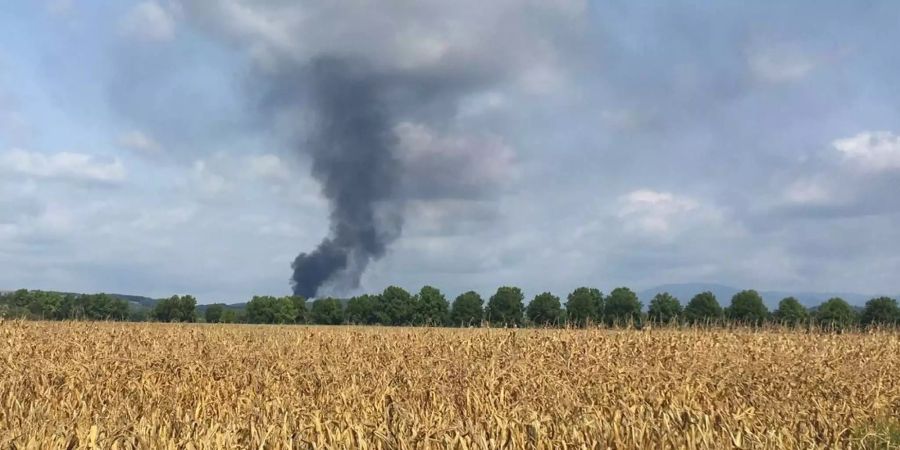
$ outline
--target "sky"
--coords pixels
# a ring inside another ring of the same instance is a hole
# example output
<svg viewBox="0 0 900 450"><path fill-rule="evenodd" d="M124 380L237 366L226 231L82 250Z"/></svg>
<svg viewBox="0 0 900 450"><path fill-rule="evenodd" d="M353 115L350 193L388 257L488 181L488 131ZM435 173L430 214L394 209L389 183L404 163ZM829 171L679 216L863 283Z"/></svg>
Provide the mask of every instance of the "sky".
<svg viewBox="0 0 900 450"><path fill-rule="evenodd" d="M391 180L390 211L400 218L384 253L372 259L355 285L331 286L336 295L378 291L391 284L414 290L430 283L452 297L471 289L488 296L499 285L521 286L528 297L548 290L562 296L579 286L648 288L666 283L711 282L756 289L900 293L900 65L895 43L900 41L900 4L894 1L660 2L558 0L424 1L146 0L140 1L12 0L0 4L0 289L24 288L162 296L192 293L201 303L246 301L254 294L290 294L291 264L300 252L311 252L330 233L332 204L311 172L310 138L316 127L308 73L318 59L335 55L355 61L390 90L386 103L391 157L399 168Z"/></svg>

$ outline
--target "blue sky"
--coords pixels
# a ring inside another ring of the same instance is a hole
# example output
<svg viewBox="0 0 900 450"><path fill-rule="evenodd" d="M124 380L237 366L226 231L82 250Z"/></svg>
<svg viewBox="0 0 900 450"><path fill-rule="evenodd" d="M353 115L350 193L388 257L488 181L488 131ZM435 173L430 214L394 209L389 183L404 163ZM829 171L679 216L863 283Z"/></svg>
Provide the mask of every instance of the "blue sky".
<svg viewBox="0 0 900 450"><path fill-rule="evenodd" d="M274 110L261 107L262 98L319 55L338 54L366 60L376 70L445 84L428 104L403 106L391 125L405 172L394 206L403 215L404 228L384 257L370 264L355 292L380 290L393 283L413 290L430 283L453 295L472 288L486 294L502 283L522 286L530 296L547 290L563 295L579 285L648 287L673 282L713 282L763 289L900 293L900 111L899 4L890 1L765 3L522 1L324 2L162 0L158 1L5 1L0 8L0 287L119 292L155 296L192 292L203 302L245 300L252 294L288 294L291 261L299 252L312 250L328 232L329 205L309 172L310 160L303 148L309 107L298 94Z"/></svg>

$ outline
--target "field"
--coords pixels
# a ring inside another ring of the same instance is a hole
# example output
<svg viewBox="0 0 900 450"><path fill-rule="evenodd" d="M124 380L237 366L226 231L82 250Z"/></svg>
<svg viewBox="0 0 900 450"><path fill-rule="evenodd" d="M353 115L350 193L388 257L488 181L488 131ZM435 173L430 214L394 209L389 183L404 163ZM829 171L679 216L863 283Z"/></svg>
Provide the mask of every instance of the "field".
<svg viewBox="0 0 900 450"><path fill-rule="evenodd" d="M812 334L782 331L659 329L639 331L458 329L26 322L0 322L0 448L462 448L861 448L889 448L890 428L900 417L900 335L893 333Z"/></svg>

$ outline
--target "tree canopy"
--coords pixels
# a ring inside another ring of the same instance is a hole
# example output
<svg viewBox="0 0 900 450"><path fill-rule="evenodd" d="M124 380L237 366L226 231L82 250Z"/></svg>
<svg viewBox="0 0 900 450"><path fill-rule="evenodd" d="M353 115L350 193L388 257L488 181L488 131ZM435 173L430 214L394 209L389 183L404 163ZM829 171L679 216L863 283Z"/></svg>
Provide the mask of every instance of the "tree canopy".
<svg viewBox="0 0 900 450"><path fill-rule="evenodd" d="M450 321L453 326L476 326L480 325L483 319L483 300L479 294L473 291L468 291L458 296L453 302L450 315Z"/></svg>
<svg viewBox="0 0 900 450"><path fill-rule="evenodd" d="M615 324L640 323L642 305L636 294L627 287L620 287L613 290L607 298L604 311L604 318L608 324Z"/></svg>
<svg viewBox="0 0 900 450"><path fill-rule="evenodd" d="M378 322L378 318L375 313L375 309L380 301L376 296L366 294L354 297L349 300L346 306L345 313L347 321L354 324L374 324Z"/></svg>
<svg viewBox="0 0 900 450"><path fill-rule="evenodd" d="M312 303L311 314L312 321L317 324L328 325L338 325L344 322L344 311L342 303L337 299L329 297L317 299Z"/></svg>
<svg viewBox="0 0 900 450"><path fill-rule="evenodd" d="M731 300L731 305L727 308L726 313L730 320L749 325L759 325L768 318L769 312L758 292L754 290L744 290L734 295Z"/></svg>
<svg viewBox="0 0 900 450"><path fill-rule="evenodd" d="M536 296L527 306L526 311L528 318L533 324L544 325L558 324L562 314L562 310L559 297L548 292L544 292Z"/></svg>
<svg viewBox="0 0 900 450"><path fill-rule="evenodd" d="M167 299L160 300L153 309L151 315L154 319L163 322L196 322L196 317L195 311L196 307L196 299L189 295L180 296L175 295Z"/></svg>
<svg viewBox="0 0 900 450"><path fill-rule="evenodd" d="M416 309L416 305L414 297L407 291L402 288L395 286L388 286L380 296L376 310L380 323L392 325L407 325L412 324Z"/></svg>
<svg viewBox="0 0 900 450"><path fill-rule="evenodd" d="M715 296L712 292L707 291L696 295L692 298L684 310L685 319L690 323L697 324L714 322L720 320L723 316L723 311Z"/></svg>
<svg viewBox="0 0 900 450"><path fill-rule="evenodd" d="M789 326L795 326L803 323L807 321L809 316L807 309L801 305L799 301L793 297L788 297L781 300L773 316L776 321Z"/></svg>
<svg viewBox="0 0 900 450"><path fill-rule="evenodd" d="M485 313L488 321L493 324L509 326L521 326L523 321L524 303L523 305L524 296L521 290L517 287L504 286L499 288L496 292L489 300Z"/></svg>
<svg viewBox="0 0 900 450"><path fill-rule="evenodd" d="M828 328L840 329L848 327L856 322L856 315L848 303L840 298L836 297L828 300L818 307L816 314L816 319L820 326Z"/></svg>
<svg viewBox="0 0 900 450"><path fill-rule="evenodd" d="M870 300L866 303L861 316L861 323L865 325L887 325L900 323L900 309L896 300L888 297L879 297Z"/></svg>
<svg viewBox="0 0 900 450"><path fill-rule="evenodd" d="M653 322L658 323L669 323L676 320L682 315L683 311L680 301L676 298L667 292L662 292L655 295L651 301L648 308L648 319Z"/></svg>
<svg viewBox="0 0 900 450"><path fill-rule="evenodd" d="M602 320L603 304L603 296L600 290L595 288L583 287L579 287L569 294L565 305L567 318L570 322L578 326L584 326L592 322L597 323Z"/></svg>
<svg viewBox="0 0 900 450"><path fill-rule="evenodd" d="M413 323L417 325L431 325L438 326L446 324L449 319L449 305L445 297L441 291L434 287L430 286L424 286L416 296L414 300L415 308Z"/></svg>
<svg viewBox="0 0 900 450"><path fill-rule="evenodd" d="M274 324L281 324L296 323L298 313L293 297L254 296L246 307L246 311L248 320L253 323Z"/></svg>

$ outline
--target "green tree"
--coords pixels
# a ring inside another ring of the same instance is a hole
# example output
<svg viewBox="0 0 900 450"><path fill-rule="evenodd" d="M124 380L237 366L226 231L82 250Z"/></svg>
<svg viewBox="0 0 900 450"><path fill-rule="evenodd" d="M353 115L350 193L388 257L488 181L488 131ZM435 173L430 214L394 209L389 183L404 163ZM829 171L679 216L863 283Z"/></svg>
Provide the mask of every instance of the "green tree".
<svg viewBox="0 0 900 450"><path fill-rule="evenodd" d="M517 326L521 325L523 320L524 306L523 302L524 296L520 288L504 286L499 288L496 292L489 300L485 313L488 322L495 324L507 326Z"/></svg>
<svg viewBox="0 0 900 450"><path fill-rule="evenodd" d="M250 323L275 324L283 324L294 323L298 314L295 308L293 298L291 297L254 296L247 305L247 318Z"/></svg>
<svg viewBox="0 0 900 450"><path fill-rule="evenodd" d="M707 291L699 294L693 297L684 310L684 316L687 321L694 324L710 323L718 321L723 317L723 311L715 296L712 292Z"/></svg>
<svg viewBox="0 0 900 450"><path fill-rule="evenodd" d="M450 320L453 325L462 326L466 326L479 325L483 319L483 300L477 292L469 291L457 296L452 305L450 316Z"/></svg>
<svg viewBox="0 0 900 450"><path fill-rule="evenodd" d="M31 302L32 298L32 292L26 289L20 289L13 292L10 296L9 305L20 308L27 308Z"/></svg>
<svg viewBox="0 0 900 450"><path fill-rule="evenodd" d="M649 305L648 312L648 317L650 321L658 323L669 323L679 318L683 312L681 304L679 300L667 292L661 292L654 296Z"/></svg>
<svg viewBox="0 0 900 450"><path fill-rule="evenodd" d="M373 324L377 322L377 318L375 314L375 308L378 301L377 297L366 294L349 299L346 309L346 318L348 322L355 324Z"/></svg>
<svg viewBox="0 0 900 450"><path fill-rule="evenodd" d="M207 307L205 313L205 321L208 323L220 323L225 307L223 304L212 304Z"/></svg>
<svg viewBox="0 0 900 450"><path fill-rule="evenodd" d="M773 315L776 321L785 325L794 326L800 325L806 322L809 316L807 309L801 305L799 301L793 297L788 297L781 300L777 309Z"/></svg>
<svg viewBox="0 0 900 450"><path fill-rule="evenodd" d="M816 320L819 325L831 329L844 329L854 324L856 320L855 313L848 303L840 298L836 297L828 300L819 306L816 312Z"/></svg>
<svg viewBox="0 0 900 450"><path fill-rule="evenodd" d="M866 303L861 318L862 325L886 325L897 324L900 320L900 309L896 300L888 297L879 297L870 300Z"/></svg>
<svg viewBox="0 0 900 450"><path fill-rule="evenodd" d="M28 308L34 317L47 320L52 319L61 319L60 314L63 298L61 294L43 291L31 291Z"/></svg>
<svg viewBox="0 0 900 450"><path fill-rule="evenodd" d="M526 312L527 316L532 323L540 325L554 325L559 324L562 311L559 297L547 292L538 295L530 302L526 308Z"/></svg>
<svg viewBox="0 0 900 450"><path fill-rule="evenodd" d="M293 321L294 323L301 324L307 323L309 320L309 311L307 308L307 302L304 297L295 295L287 297L293 308L295 315Z"/></svg>
<svg viewBox="0 0 900 450"><path fill-rule="evenodd" d="M411 294L402 288L395 286L389 286L384 290L379 299L376 315L381 323L389 325L408 325L412 323L416 309L416 305L415 300Z"/></svg>
<svg viewBox="0 0 900 450"><path fill-rule="evenodd" d="M726 311L728 318L734 321L750 325L760 325L768 318L769 312L758 292L754 290L744 290L734 295L731 300L731 304Z"/></svg>
<svg viewBox="0 0 900 450"><path fill-rule="evenodd" d="M599 289L586 287L579 287L569 294L565 305L566 311L566 317L569 322L577 326L585 326L591 322L598 322L602 320L603 302L603 295Z"/></svg>
<svg viewBox="0 0 900 450"><path fill-rule="evenodd" d="M236 310L229 308L224 309L220 318L220 323L235 323L239 322L238 314Z"/></svg>
<svg viewBox="0 0 900 450"><path fill-rule="evenodd" d="M62 299L59 310L59 314L62 319L69 319L76 320L85 319L83 304L79 299L79 296L74 294L66 294Z"/></svg>
<svg viewBox="0 0 900 450"><path fill-rule="evenodd" d="M343 306L340 300L333 298L321 298L315 300L312 305L311 312L312 321L317 324L328 325L338 325L344 322L344 313Z"/></svg>
<svg viewBox="0 0 900 450"><path fill-rule="evenodd" d="M194 322L196 319L195 313L196 305L196 299L189 295L181 296L175 295L167 299L160 300L153 309L151 316L156 320L164 322ZM92 312L93 308L91 302L88 302L85 307L85 313L88 317L92 317L98 313Z"/></svg>
<svg viewBox="0 0 900 450"><path fill-rule="evenodd" d="M80 295L76 297L76 302L80 303L85 318L92 320L125 320L128 316L128 305L125 301L106 294L92 294L88 295Z"/></svg>
<svg viewBox="0 0 900 450"><path fill-rule="evenodd" d="M440 326L446 324L449 319L449 306L445 297L440 290L431 286L424 286L417 295L414 302L416 309L413 322L418 325L423 325Z"/></svg>
<svg viewBox="0 0 900 450"><path fill-rule="evenodd" d="M129 309L127 320L131 322L145 322L149 320L150 309L142 308L136 308L132 309Z"/></svg>
<svg viewBox="0 0 900 450"><path fill-rule="evenodd" d="M605 319L608 324L622 324L631 323L640 324L642 304L635 293L626 287L620 287L613 290L607 298L604 310L604 315Z"/></svg>

